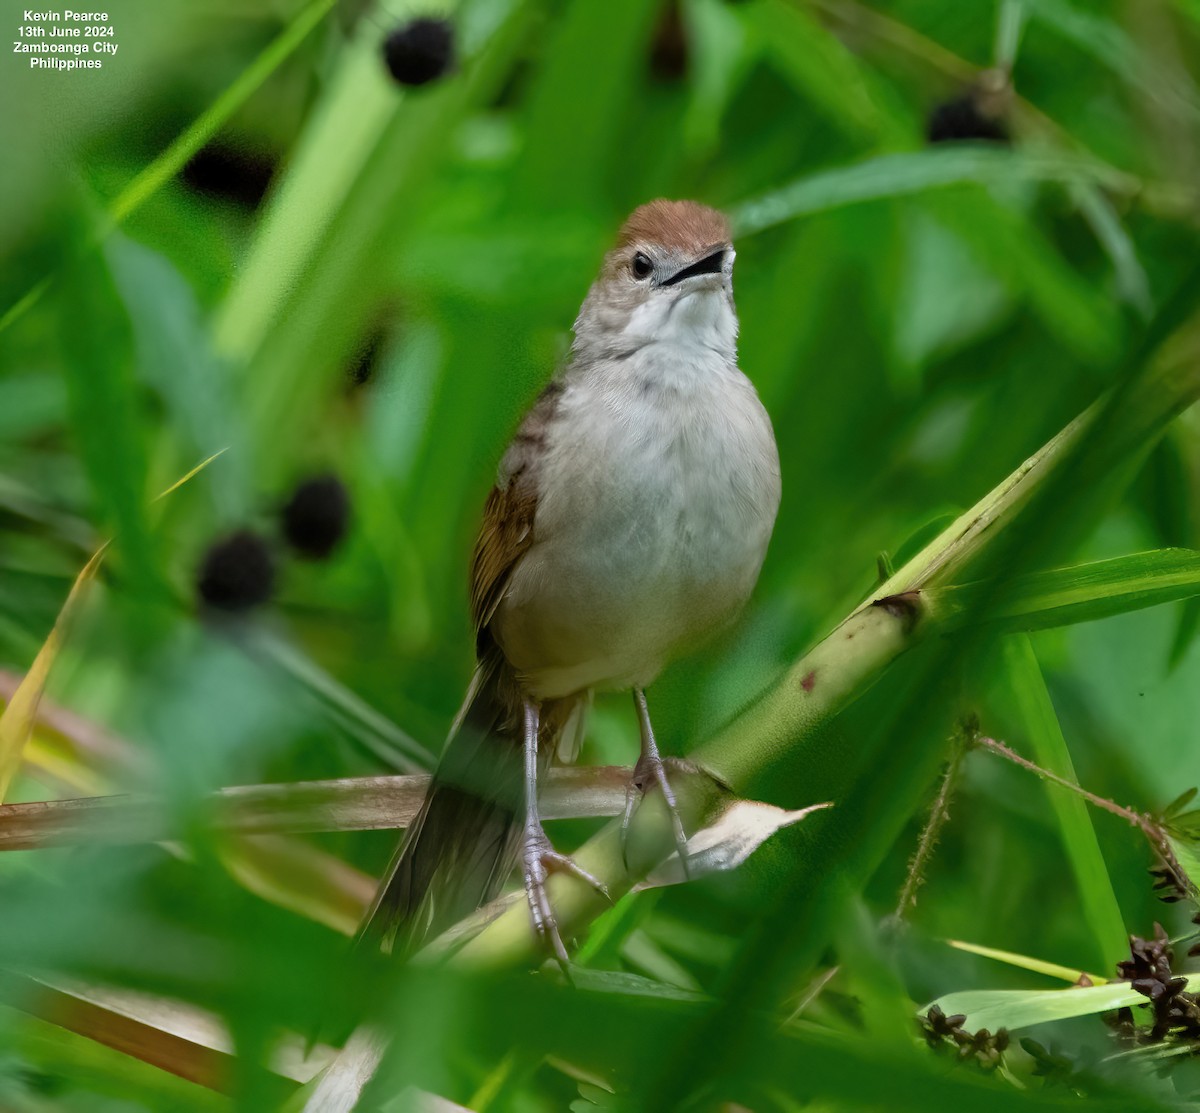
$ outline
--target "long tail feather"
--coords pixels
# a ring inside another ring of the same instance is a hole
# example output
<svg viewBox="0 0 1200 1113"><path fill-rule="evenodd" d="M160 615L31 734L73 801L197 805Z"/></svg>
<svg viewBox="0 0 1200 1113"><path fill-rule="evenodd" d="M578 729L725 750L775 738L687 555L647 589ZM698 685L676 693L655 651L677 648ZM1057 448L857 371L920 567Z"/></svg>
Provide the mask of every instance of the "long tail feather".
<svg viewBox="0 0 1200 1113"><path fill-rule="evenodd" d="M480 663L422 807L388 869L360 929L355 943L375 941L383 951L406 956L496 896L516 862L524 804L520 693L507 662L496 652ZM565 707L544 718L539 766L546 768L570 709Z"/></svg>

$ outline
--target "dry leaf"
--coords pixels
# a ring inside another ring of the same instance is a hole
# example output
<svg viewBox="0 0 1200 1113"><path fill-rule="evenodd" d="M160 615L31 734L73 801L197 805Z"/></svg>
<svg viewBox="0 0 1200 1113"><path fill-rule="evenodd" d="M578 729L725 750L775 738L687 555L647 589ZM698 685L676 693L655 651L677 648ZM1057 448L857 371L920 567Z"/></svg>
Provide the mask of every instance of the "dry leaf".
<svg viewBox="0 0 1200 1113"><path fill-rule="evenodd" d="M717 820L688 839L688 870L686 875L677 852L654 870L638 888L643 889L677 884L696 877L715 872L734 869L744 863L759 846L779 830L796 823L815 811L831 807L831 803L816 804L799 810L788 810L758 801L736 800L723 811Z"/></svg>

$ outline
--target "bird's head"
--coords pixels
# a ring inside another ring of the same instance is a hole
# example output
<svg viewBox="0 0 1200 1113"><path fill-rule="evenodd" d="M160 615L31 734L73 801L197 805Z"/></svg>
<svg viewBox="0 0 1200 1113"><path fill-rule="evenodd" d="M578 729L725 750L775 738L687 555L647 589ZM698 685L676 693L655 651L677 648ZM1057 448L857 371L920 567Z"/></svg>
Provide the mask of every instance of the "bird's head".
<svg viewBox="0 0 1200 1113"><path fill-rule="evenodd" d="M636 209L626 221L582 307L575 326L577 351L629 350L655 341L712 348L733 357L738 327L732 293L732 272L735 255L726 218L715 210L691 201L655 200Z"/></svg>

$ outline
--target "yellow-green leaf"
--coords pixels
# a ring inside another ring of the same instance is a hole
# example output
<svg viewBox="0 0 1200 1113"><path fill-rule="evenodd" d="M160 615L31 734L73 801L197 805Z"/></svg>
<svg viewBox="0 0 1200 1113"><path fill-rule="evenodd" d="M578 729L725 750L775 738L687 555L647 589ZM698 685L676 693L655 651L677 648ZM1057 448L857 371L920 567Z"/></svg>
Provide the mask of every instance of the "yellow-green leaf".
<svg viewBox="0 0 1200 1113"><path fill-rule="evenodd" d="M26 746L33 734L39 706L49 674L64 640L67 626L79 599L96 574L107 548L107 541L93 555L78 575L59 613L54 626L21 683L0 715L0 803L4 798L19 767Z"/></svg>

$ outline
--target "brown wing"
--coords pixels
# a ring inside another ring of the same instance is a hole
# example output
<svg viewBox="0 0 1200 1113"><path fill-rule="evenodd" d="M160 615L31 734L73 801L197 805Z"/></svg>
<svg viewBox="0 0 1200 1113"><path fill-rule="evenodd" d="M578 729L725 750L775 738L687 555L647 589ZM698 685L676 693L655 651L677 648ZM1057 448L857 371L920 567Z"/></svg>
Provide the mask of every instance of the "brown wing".
<svg viewBox="0 0 1200 1113"><path fill-rule="evenodd" d="M533 542L538 493L538 471L548 434L564 390L563 384L556 380L548 384L522 422L502 461L499 481L486 500L483 517L472 560L470 593L472 614L481 650L488 640L483 636L503 596L514 568Z"/></svg>

